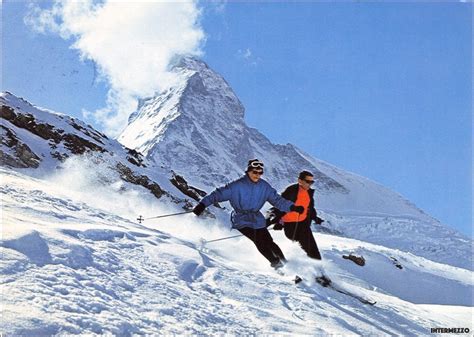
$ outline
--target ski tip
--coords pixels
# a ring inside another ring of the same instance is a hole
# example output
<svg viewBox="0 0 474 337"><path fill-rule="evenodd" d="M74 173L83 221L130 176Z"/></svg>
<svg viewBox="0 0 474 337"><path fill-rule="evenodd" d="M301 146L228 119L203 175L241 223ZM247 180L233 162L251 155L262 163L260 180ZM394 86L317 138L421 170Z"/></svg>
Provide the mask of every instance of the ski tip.
<svg viewBox="0 0 474 337"><path fill-rule="evenodd" d="M374 301L366 299L358 298L361 303L366 304L373 306L378 302L376 301Z"/></svg>

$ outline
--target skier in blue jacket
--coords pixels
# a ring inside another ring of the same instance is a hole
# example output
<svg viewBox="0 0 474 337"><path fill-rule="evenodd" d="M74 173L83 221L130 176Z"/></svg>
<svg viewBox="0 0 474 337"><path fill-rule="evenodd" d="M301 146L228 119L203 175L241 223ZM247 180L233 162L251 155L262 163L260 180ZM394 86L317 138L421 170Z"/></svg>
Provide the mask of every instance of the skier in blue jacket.
<svg viewBox="0 0 474 337"><path fill-rule="evenodd" d="M254 242L258 250L271 264L273 268L278 269L282 267L286 260L281 250L273 240L266 226L266 221L260 210L267 201L280 210L284 212L294 211L302 214L305 209L301 206L295 206L292 202L282 198L270 184L261 178L264 168L264 164L256 158L248 162L248 166L244 176L222 187L218 188L210 194L204 197L200 202L192 211L199 216L204 210L208 206L217 202L229 201L234 210L231 216L232 227L238 230L245 236Z"/></svg>

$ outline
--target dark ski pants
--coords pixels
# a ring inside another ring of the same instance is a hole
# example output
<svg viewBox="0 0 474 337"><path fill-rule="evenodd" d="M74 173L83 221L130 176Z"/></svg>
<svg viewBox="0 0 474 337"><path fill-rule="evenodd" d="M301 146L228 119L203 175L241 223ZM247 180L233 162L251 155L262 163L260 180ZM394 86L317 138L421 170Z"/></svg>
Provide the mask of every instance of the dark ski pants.
<svg viewBox="0 0 474 337"><path fill-rule="evenodd" d="M306 222L300 222L298 223L294 222L289 223L284 223L284 230L286 237L293 241L297 241L309 257L317 260L321 260L322 258L310 227L310 223Z"/></svg>
<svg viewBox="0 0 474 337"><path fill-rule="evenodd" d="M245 228L238 229L242 234L254 242L255 245L259 252L270 262L273 267L279 266L281 262L285 262L286 260L281 250L277 244L273 240L267 228L255 229L247 227L243 227Z"/></svg>

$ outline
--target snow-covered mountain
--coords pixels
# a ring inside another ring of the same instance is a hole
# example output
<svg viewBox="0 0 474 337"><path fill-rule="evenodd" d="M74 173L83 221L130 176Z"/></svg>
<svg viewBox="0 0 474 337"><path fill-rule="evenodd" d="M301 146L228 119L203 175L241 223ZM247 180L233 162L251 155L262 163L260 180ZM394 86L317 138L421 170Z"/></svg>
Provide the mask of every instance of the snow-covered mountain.
<svg viewBox="0 0 474 337"><path fill-rule="evenodd" d="M121 183L116 186L118 190L125 189L129 186L140 186L144 193L150 193L155 197L159 199L163 197L171 200L187 209L193 206L190 201L198 200L206 193L188 185L184 178L171 171L152 166L141 154L134 150L127 148L81 121L63 114L34 106L25 100L7 92L2 92L0 96L1 110L0 114L1 122L0 126L2 143L0 150L0 163L4 166L22 170L32 176L43 177L54 174L58 171L74 171L79 165L88 176L97 175L97 184L107 184L118 179Z"/></svg>
<svg viewBox="0 0 474 337"><path fill-rule="evenodd" d="M200 238L213 239L230 234L211 219L196 219L193 214L139 223L133 220L138 209L145 211L144 216L181 210L178 205L166 198L150 199L145 193L117 192L113 185L94 190L94 180L75 181L80 177L74 172L63 172L68 176L39 179L23 174L29 171L0 168L2 208L2 237L0 241L0 280L2 291L0 330L7 335L40 336L82 334L111 334L125 336L140 334L161 335L299 335L378 336L382 335L415 336L431 335L432 329L462 328L472 330L472 271L438 263L411 254L357 240L323 234L317 235L327 273L347 289L377 301L375 306L365 305L350 297L308 282L295 286L291 280L295 272L308 279L315 267L296 244L289 242L280 231L272 234L288 256L287 277L275 273L245 237L202 245ZM352 253L364 256L365 266L359 266L344 257Z"/></svg>
<svg viewBox="0 0 474 337"><path fill-rule="evenodd" d="M203 194L203 183L195 172L157 162L156 156L145 157L97 131L79 120L35 106L7 92L0 94L2 135L0 179L1 208L0 277L2 296L0 331L10 335L99 334L202 334L381 335L427 335L432 329L457 327L473 330L473 273L469 264L471 241L448 229L414 208L409 214L382 214L374 212L325 209L319 212L328 225L318 227L316 237L324 259L323 266L332 279L347 290L377 301L376 306L367 306L348 296L316 285L310 279L319 266L307 258L298 245L288 241L282 232L273 231L272 235L289 260L283 276L276 274L246 238L204 243L202 239L211 240L236 234L229 231L227 210L210 206L211 216L197 218L191 214L161 219L150 219L157 215L181 212L190 209ZM376 184L316 160L295 149L308 162L318 166L319 192L327 199L360 194L368 198L372 195L355 187L363 183L374 196L389 198L391 192ZM296 287L291 280L296 273L307 280ZM277 151L274 158L259 156L269 163L277 162ZM350 260L362 258L365 264L361 267ZM224 154L217 145L208 150ZM130 118L135 121L140 118L140 110ZM137 215L143 215L145 222L136 221ZM268 149L277 148L268 142ZM382 209L387 200L379 202Z"/></svg>
<svg viewBox="0 0 474 337"><path fill-rule="evenodd" d="M244 107L226 81L203 62L192 58L184 58L173 69L182 79L177 85L158 95L141 101L137 110L130 116L129 123L118 139L122 144L138 151L158 166L171 169L184 176L193 185L202 190L209 191L240 176L248 160L254 158L262 159L266 165L265 178L281 191L289 183L294 183L299 172L305 168L315 174L316 206L328 221L326 229L351 237L411 252L434 260L472 269L472 240L447 227L421 210L400 195L383 186L368 179L343 170L312 157L291 144L283 145L273 144L257 130L247 126L244 120Z"/></svg>
<svg viewBox="0 0 474 337"><path fill-rule="evenodd" d="M290 183L294 183L299 172L305 168L314 173L318 195L318 204L320 208L347 211L376 212L381 213L411 215L418 217L426 217L419 209L393 192L367 179L344 171L311 157L291 144L283 145L272 144L266 137L257 130L247 126L244 120L244 107L224 79L201 61L191 58L185 58L173 69L183 79L175 86L155 97L140 101L139 110L130 116L129 123L118 139L122 144L139 152L159 165L170 168L185 175L202 189L210 189L228 182L242 174L248 159L258 158L264 161L267 167L265 178L280 190Z"/></svg>

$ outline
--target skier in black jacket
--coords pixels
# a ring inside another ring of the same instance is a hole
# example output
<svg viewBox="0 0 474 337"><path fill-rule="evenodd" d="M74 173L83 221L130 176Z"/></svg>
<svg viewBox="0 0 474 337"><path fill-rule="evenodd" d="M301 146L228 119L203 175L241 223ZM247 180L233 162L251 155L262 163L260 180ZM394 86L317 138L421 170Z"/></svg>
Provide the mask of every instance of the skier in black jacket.
<svg viewBox="0 0 474 337"><path fill-rule="evenodd" d="M300 214L295 212L291 212L283 213L273 207L270 211L270 216L267 220L267 225L275 224L274 227L275 230L284 229L285 236L293 241L297 241L309 257L316 260L322 260L321 255L310 227L312 219L316 224L320 224L325 221L318 217L314 204L314 189L310 188L314 182L314 178L313 174L307 171L303 171L299 174L298 183L288 186L282 194L282 197L293 202L295 206L303 206L304 212ZM331 281L324 274L316 278L316 281L324 286L330 285ZM321 266L321 274L323 272Z"/></svg>
<svg viewBox="0 0 474 337"><path fill-rule="evenodd" d="M286 237L293 241L297 241L310 258L321 260L321 255L310 227L312 219L317 224L321 224L324 220L320 219L317 215L314 204L314 189L310 188L314 182L314 178L313 174L307 171L303 171L299 174L298 183L288 186L282 194L282 197L295 203L294 205L303 206L305 210L302 215L295 212L289 212L283 215L280 220L280 227L282 224Z"/></svg>

